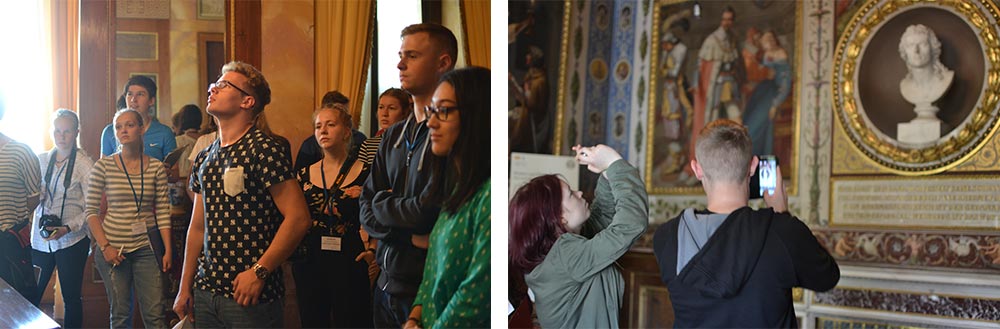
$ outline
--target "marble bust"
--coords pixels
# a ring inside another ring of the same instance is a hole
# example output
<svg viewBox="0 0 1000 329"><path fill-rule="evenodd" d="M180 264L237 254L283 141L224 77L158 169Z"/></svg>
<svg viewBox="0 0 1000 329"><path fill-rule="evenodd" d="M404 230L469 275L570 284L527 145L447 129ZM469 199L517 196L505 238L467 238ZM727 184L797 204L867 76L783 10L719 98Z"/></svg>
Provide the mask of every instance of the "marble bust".
<svg viewBox="0 0 1000 329"><path fill-rule="evenodd" d="M907 27L900 40L899 47L900 56L906 65L908 72L899 84L901 93L904 99L915 105L914 111L918 115L913 121L899 125L898 139L902 142L911 143L926 143L940 138L941 122L936 115L939 109L933 103L942 97L951 85L955 73L940 62L941 44L933 30L921 24L915 24Z"/></svg>

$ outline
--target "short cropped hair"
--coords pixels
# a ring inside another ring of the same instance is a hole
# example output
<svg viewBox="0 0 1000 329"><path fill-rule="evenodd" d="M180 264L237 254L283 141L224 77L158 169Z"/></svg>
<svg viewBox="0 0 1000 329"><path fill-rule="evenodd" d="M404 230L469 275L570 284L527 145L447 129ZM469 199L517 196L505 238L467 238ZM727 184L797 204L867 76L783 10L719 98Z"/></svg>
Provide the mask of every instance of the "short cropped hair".
<svg viewBox="0 0 1000 329"><path fill-rule="evenodd" d="M177 113L180 115L179 122L179 129L181 133L189 129L199 129L201 128L203 116L200 108L194 104L187 104L181 108L181 110Z"/></svg>
<svg viewBox="0 0 1000 329"><path fill-rule="evenodd" d="M428 33L430 39L439 52L449 55L452 61L449 70L454 68L457 60L457 53L458 49L457 40L452 31L441 25L433 23L421 23L407 26L402 30L400 38L417 33L423 32Z"/></svg>
<svg viewBox="0 0 1000 329"><path fill-rule="evenodd" d="M252 110L255 116L263 112L265 106L269 104L271 100L271 91L267 82L263 74L252 65L239 61L233 61L224 65L221 71L223 75L229 72L235 72L243 75L248 78L248 83L253 92L253 96L255 99L255 104Z"/></svg>
<svg viewBox="0 0 1000 329"><path fill-rule="evenodd" d="M336 90L325 93L321 102L321 106L325 107L335 103L338 104L349 105L349 98L342 93Z"/></svg>
<svg viewBox="0 0 1000 329"><path fill-rule="evenodd" d="M740 183L745 182L748 176L749 166L752 157L751 150L751 141L747 128L740 124L727 119L718 119L705 126L699 133L695 149L695 155L698 162L701 166L707 180L713 182L721 182Z"/></svg>
<svg viewBox="0 0 1000 329"><path fill-rule="evenodd" d="M140 75L136 75L129 78L129 79L123 87L122 96L126 95L128 92L128 88L133 85L137 85L142 87L147 90L150 98L156 98L157 92L157 88L155 82L150 78L146 76Z"/></svg>

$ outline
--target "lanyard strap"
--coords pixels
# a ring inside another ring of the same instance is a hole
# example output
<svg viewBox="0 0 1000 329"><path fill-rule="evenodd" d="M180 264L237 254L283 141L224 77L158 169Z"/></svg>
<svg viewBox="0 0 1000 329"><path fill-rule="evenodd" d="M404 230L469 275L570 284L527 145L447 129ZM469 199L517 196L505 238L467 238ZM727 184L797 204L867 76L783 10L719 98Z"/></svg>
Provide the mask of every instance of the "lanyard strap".
<svg viewBox="0 0 1000 329"><path fill-rule="evenodd" d="M322 188L324 195L324 201L321 210L322 214L336 206L335 198L339 196L342 192L340 188L344 181L349 170L353 165L356 158L354 155L350 155L346 161L342 165L337 176L333 183L335 185L330 188L335 190L332 194L327 187L325 172L325 159L321 159L321 177L323 185Z"/></svg>
<svg viewBox="0 0 1000 329"><path fill-rule="evenodd" d="M118 156L120 162L121 162L123 171L124 171L132 192L133 196L136 206L137 210L137 214L139 214L141 210L141 204L144 197L144 180L143 159L143 155L140 156L140 192L137 196L134 186L127 170L127 167L122 158L121 153L119 153Z"/></svg>
<svg viewBox="0 0 1000 329"><path fill-rule="evenodd" d="M419 138L421 132L421 128L426 128L426 120L419 123L417 123L415 129L410 133L404 130L404 141L407 152L405 166L409 166L410 160L415 149L418 145L420 143Z"/></svg>

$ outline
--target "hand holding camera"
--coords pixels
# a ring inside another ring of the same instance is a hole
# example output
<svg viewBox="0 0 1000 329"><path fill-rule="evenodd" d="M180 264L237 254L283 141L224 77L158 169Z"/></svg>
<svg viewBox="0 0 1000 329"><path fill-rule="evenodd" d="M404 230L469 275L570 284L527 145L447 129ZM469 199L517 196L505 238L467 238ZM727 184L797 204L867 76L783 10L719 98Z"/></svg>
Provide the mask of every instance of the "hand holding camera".
<svg viewBox="0 0 1000 329"><path fill-rule="evenodd" d="M63 230L62 220L58 216L51 214L41 215L39 222L39 235L47 240L54 240L58 239L67 233L69 229Z"/></svg>

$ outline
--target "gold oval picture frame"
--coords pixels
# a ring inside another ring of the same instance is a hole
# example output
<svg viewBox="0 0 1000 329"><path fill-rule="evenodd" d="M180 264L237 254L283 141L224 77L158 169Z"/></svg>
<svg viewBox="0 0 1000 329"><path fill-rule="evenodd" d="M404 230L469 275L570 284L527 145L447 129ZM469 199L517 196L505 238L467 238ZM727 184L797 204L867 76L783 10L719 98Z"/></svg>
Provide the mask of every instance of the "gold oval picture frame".
<svg viewBox="0 0 1000 329"><path fill-rule="evenodd" d="M1000 97L1000 17L996 5L988 1L909 1L881 0L869 2L859 9L846 27L837 44L834 56L832 93L836 115L841 127L857 150L886 171L900 175L913 176L939 173L959 165L977 153L992 137L1000 126L998 102ZM947 92L934 104L940 108L937 116L942 122L940 137L932 141L917 143L897 140L896 125L914 118L913 106L900 95L899 84L908 71L898 51L900 37L909 25L922 24L934 30L942 44L940 57L942 64L954 72L954 79Z"/></svg>

